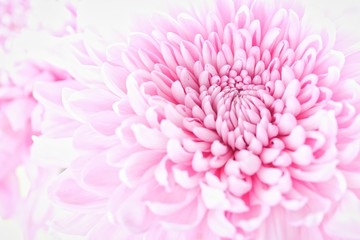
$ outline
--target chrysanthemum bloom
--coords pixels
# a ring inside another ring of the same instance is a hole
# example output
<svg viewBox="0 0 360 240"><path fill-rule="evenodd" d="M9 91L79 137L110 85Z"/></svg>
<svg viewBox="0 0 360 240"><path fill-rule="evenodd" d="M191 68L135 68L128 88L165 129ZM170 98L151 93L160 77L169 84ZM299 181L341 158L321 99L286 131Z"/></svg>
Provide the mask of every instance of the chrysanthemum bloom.
<svg viewBox="0 0 360 240"><path fill-rule="evenodd" d="M119 42L104 47L88 35L81 36L59 52L63 53L61 60L78 82L41 84L37 86L36 97L47 109L43 130L44 136L36 140L33 153L38 159L59 164L66 168L51 189L54 203L67 214L54 219L54 228L66 233L85 236L89 239L161 239L165 240L276 239L357 239L359 235L360 218L350 214L352 210L359 212L359 132L360 124L359 83L359 48L330 22L320 23L320 28L315 28L322 19L309 17L307 9L285 1L240 1L225 0L211 2L173 17L165 14L154 16L150 31L132 33L127 43ZM61 143L68 149L75 149L77 153L63 157L65 151L51 152L51 159L41 152L51 147L59 149Z"/></svg>
<svg viewBox="0 0 360 240"><path fill-rule="evenodd" d="M0 80L0 129L1 135L0 150L1 172L0 176L1 194L0 202L1 216L6 216L12 211L16 204L15 196L19 197L18 193L19 191L18 178L16 174L16 168L25 163L29 159L30 147L32 143L31 139L32 135L38 133L39 116L39 112L34 111L37 104L35 100L32 96L32 92L33 84L37 81L53 81L66 78L64 73L44 63L33 61L21 61L13 64L11 69L2 69ZM10 61L11 56L7 54L6 59Z"/></svg>
<svg viewBox="0 0 360 240"><path fill-rule="evenodd" d="M42 186L46 186L44 176L50 176L53 172L45 172L30 163L30 147L32 143L32 136L39 134L39 125L41 121L41 110L32 94L34 83L38 81L42 82L57 81L68 78L68 74L35 57L29 55L29 46L32 41L28 36L23 36L23 32L30 32L36 30L37 34L55 34L63 36L70 33L63 28L51 28L51 24L44 26L38 24L43 21L32 12L36 9L30 7L30 1L6 1L0 1L0 15L1 19L0 30L0 151L0 218L7 218L13 217L25 222L29 231L35 231L35 226L41 223L41 217L38 210L38 193L42 191ZM37 23L39 26L29 27L30 15L32 24ZM64 25L69 25L64 20ZM73 21L76 16L72 15ZM44 204L43 200L40 204Z"/></svg>
<svg viewBox="0 0 360 240"><path fill-rule="evenodd" d="M0 46L6 45L7 40L12 36L18 32L26 23L26 19L27 11L29 7L29 0L0 0Z"/></svg>
<svg viewBox="0 0 360 240"><path fill-rule="evenodd" d="M9 216L14 210L17 201L19 197L19 188L15 171L16 167L21 163L26 154L22 150L18 151L20 141L22 145L27 145L29 150L28 140L23 140L23 134L30 134L19 131L28 120L29 115L22 111L25 109L31 108L34 100L30 101L23 101L22 97L25 91L29 92L30 88L25 90L17 89L16 85L24 85L23 78L17 80L13 83L6 68L10 61L10 56L6 56L11 44L11 40L17 35L26 24L26 16L30 1L22 0L15 1L3 0L0 3L0 91L0 131L1 135L0 148L0 161L2 168L0 175L0 217ZM20 114L27 115L19 118L15 116ZM18 108L20 111L13 111Z"/></svg>

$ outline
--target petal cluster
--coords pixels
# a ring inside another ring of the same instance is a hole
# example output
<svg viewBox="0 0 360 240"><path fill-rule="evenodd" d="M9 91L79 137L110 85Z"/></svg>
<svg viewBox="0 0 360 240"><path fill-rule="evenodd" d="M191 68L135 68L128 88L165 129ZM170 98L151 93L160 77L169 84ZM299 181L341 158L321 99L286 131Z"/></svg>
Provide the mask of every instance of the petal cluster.
<svg viewBox="0 0 360 240"><path fill-rule="evenodd" d="M54 174L53 170L44 171L30 160L30 148L33 142L32 137L40 133L40 126L43 116L42 108L33 97L33 87L38 82L49 82L62 80L68 78L67 73L36 57L30 56L30 47L32 40L23 34L24 32L39 31L54 34L52 29L41 26L35 29L30 26L32 21L37 19L34 15L33 1L11 1L5 0L0 2L0 139L0 214L0 218L13 218L21 221L25 224L24 234L28 234L27 238L31 239L39 226L43 224L42 214L45 215L44 201L40 201L39 193L43 191L50 176ZM43 213L38 214L39 205L42 205ZM63 31L60 35L64 36L69 33ZM74 23L74 15L72 19Z"/></svg>
<svg viewBox="0 0 360 240"><path fill-rule="evenodd" d="M6 45L7 40L19 31L23 27L26 25L26 16L29 6L29 1L25 0L17 0L13 1L5 0L0 1L0 13L1 17L0 22L0 45Z"/></svg>
<svg viewBox="0 0 360 240"><path fill-rule="evenodd" d="M265 239L275 231L278 239L326 239L345 236L333 230L333 226L342 221L337 218L339 206L358 197L359 133L360 123L359 84L347 70L356 62L336 41L341 37L328 26L320 30L312 29L305 8L282 1L213 1L205 6L178 14L176 18L162 14L153 16L150 33L138 32L130 35L128 42L104 43L100 37L90 33L78 36L61 46L66 58L65 68L77 81L38 84L35 97L45 106L48 114L44 121L43 135L34 146L34 153L38 154L46 142L56 149L72 149L67 159L60 157L58 163L66 169L58 178L51 191L54 202L67 212L69 216L55 218L54 227L66 233L84 235L94 239L110 237L117 239Z"/></svg>

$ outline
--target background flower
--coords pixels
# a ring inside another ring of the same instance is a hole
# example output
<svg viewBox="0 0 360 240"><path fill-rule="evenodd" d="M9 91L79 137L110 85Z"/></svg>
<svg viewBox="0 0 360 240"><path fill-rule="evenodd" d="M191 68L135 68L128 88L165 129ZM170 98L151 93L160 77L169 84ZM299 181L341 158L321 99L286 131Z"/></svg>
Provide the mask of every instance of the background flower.
<svg viewBox="0 0 360 240"><path fill-rule="evenodd" d="M49 61L64 68L77 80L37 84L35 95L46 109L42 130L43 136L36 138L32 156L40 162L67 169L58 177L50 191L56 206L63 210L54 220L54 229L93 239L270 239L349 239L356 239L358 235L359 218L349 219L342 217L344 212L349 212L348 205L358 206L359 119L358 38L349 38L344 27L325 18L314 17L308 9L291 1L228 1L208 1L205 5L196 6L172 17L165 14L154 15L151 24L130 35L127 42L117 41L119 36L90 25L81 34L61 43L49 57ZM345 232L335 227L340 225L347 228ZM64 148L71 154L63 156Z"/></svg>
<svg viewBox="0 0 360 240"><path fill-rule="evenodd" d="M64 18L58 19L61 23L61 27L52 25L49 21L44 25L45 20L38 16L39 8L35 1L0 1L1 24L0 29L0 134L1 138L0 145L0 162L1 166L0 175L0 218L13 218L25 224L24 233L26 239L32 239L39 227L43 225L44 215L48 215L48 210L44 201L46 194L40 197L40 193L44 192L51 176L59 172L46 169L46 172L40 167L32 163L30 159L30 147L32 143L32 136L39 134L39 125L41 121L42 110L33 97L33 87L35 82L57 81L69 78L67 73L54 67L35 56L30 56L29 51L32 44L32 35L50 36L54 35L61 36L67 35L76 30L74 12L69 13L72 6L68 3L55 2L52 9L56 11L61 10L68 13ZM2 236L7 235L2 232Z"/></svg>
<svg viewBox="0 0 360 240"><path fill-rule="evenodd" d="M0 3L0 13L1 17L0 24L0 40L1 48L5 47L9 38L10 38L20 30L26 23L26 19L27 11L29 7L29 1L25 0L16 0L12 1L6 0L2 0Z"/></svg>

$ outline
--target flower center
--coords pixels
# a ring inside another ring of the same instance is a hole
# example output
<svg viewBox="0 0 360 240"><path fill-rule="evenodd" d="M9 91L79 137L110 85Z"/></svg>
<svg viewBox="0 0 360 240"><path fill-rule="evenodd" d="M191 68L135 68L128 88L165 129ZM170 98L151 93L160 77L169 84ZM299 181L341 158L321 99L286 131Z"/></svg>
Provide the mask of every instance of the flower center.
<svg viewBox="0 0 360 240"><path fill-rule="evenodd" d="M248 71L245 66L249 65L247 61L253 62L254 58L251 58L244 62L239 60L232 65L224 65L218 72L211 64L206 64L199 78L200 86L199 90L201 104L202 108L206 114L204 121L205 127L214 130L221 138L223 144L227 145L234 151L248 149L254 152L261 152L262 145L268 144L267 137L263 143L257 140L257 130L259 125L266 127L272 122L272 115L270 109L274 101L274 99L269 92L270 88L266 86L266 82L258 75L264 73L264 67L257 67L257 71ZM263 66L264 64L261 60L256 65Z"/></svg>

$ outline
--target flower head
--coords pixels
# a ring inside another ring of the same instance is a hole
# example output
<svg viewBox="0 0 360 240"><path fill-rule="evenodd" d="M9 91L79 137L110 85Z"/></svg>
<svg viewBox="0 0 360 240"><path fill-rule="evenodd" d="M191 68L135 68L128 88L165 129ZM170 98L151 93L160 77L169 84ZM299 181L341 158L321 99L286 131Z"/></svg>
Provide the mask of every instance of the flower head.
<svg viewBox="0 0 360 240"><path fill-rule="evenodd" d="M49 26L30 27L30 20L41 22L41 20L33 16L35 9L31 6L34 1L6 1L0 1L1 24L0 29L0 132L1 136L0 147L0 162L1 166L0 175L0 218L7 218L12 217L22 221L26 221L26 230L34 232L40 223L40 217L33 213L38 207L37 194L42 191L46 183L47 176L53 175L53 171L44 171L31 163L30 156L30 148L32 144L32 136L39 134L42 110L33 96L33 88L36 82L49 82L62 80L68 78L68 74L35 56L31 56L29 49L32 41L26 33L35 32L41 35L40 31L47 35L55 33ZM57 34L63 36L69 32L63 31Z"/></svg>
<svg viewBox="0 0 360 240"><path fill-rule="evenodd" d="M33 84L37 81L53 81L64 78L64 73L44 63L33 61L20 60L11 64L11 68L7 69L3 68L1 72L0 83L0 107L1 111L0 118L0 127L2 140L0 144L0 160L3 167L0 175L1 191L2 193L1 216L6 216L12 212L18 203L19 193L18 177L16 173L18 167L26 164L29 159L30 147L32 143L31 136L39 132L39 125L40 113L36 107L37 103L32 96L32 92ZM7 60L10 61L12 55L6 55Z"/></svg>
<svg viewBox="0 0 360 240"><path fill-rule="evenodd" d="M117 239L266 239L271 235L279 239L321 239L344 236L330 227L338 222L336 214L345 199L357 199L358 190L356 185L359 148L359 92L358 76L351 69L357 61L349 53L358 53L355 44L344 50L338 40L342 37L328 24L319 29L313 27L305 8L286 1L245 1L227 0L218 1L178 14L175 18L162 14L152 17L152 31L131 34L127 43L112 41L111 45L103 46L100 38L84 34L64 48L72 52L65 56L67 69L78 82L61 83L62 91L54 94L60 85L52 84L37 85L36 96L47 108L50 117L44 120L47 127L35 148L39 151L43 142L70 140L77 153L69 157L70 163L64 164L67 169L59 177L52 190L53 200L71 214L68 219L55 218L55 226L65 232L89 236L95 239L110 237ZM350 229L349 235L355 236L356 229Z"/></svg>
<svg viewBox="0 0 360 240"><path fill-rule="evenodd" d="M24 15L26 15L29 7L29 0L0 0L0 17L1 15L0 24L0 46L6 45L7 40L15 34L22 28L24 27L26 23Z"/></svg>

